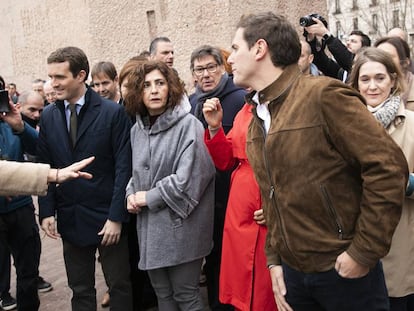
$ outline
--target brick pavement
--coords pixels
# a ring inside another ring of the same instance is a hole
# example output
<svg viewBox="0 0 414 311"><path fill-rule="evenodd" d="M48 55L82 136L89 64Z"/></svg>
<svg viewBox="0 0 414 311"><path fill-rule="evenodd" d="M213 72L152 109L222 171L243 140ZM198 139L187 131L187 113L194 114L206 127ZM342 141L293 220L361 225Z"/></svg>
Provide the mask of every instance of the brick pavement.
<svg viewBox="0 0 414 311"><path fill-rule="evenodd" d="M63 256L62 244L61 240L54 240L48 237L40 229L40 233L42 244L42 251L39 270L41 276L53 285L53 290L45 293L39 293L40 299L40 307L39 311L71 311L70 307L71 291L67 284ZM100 302L106 289L103 273L100 265L97 261L96 270L96 285L98 306L97 311L109 311L109 308L103 308L100 306ZM14 267L12 267L11 284L11 293L14 298L15 296L15 281L16 279ZM207 306L206 287L201 288L204 302ZM152 308L147 311L156 311L158 308ZM206 311L211 309L205 308ZM36 202L35 197L33 202Z"/></svg>
<svg viewBox="0 0 414 311"><path fill-rule="evenodd" d="M42 251L39 270L41 276L53 285L53 290L45 293L39 293L40 301L40 311L70 311L70 307L71 291L68 286L65 271L63 256L62 244L61 240L54 240L48 237L40 229L40 233L42 244ZM108 308L105 309L100 306L100 301L106 289L103 274L99 263L96 264L96 285L98 304L98 311L109 310ZM12 267L11 288L11 293L15 298L15 271Z"/></svg>

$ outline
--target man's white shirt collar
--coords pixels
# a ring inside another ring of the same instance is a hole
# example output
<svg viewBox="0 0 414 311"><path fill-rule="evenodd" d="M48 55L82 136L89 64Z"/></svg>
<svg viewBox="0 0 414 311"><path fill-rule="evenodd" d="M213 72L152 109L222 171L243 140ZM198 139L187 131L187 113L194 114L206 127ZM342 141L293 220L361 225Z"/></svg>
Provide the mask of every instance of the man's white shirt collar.
<svg viewBox="0 0 414 311"><path fill-rule="evenodd" d="M266 133L267 134L270 128L271 117L270 114L268 107L268 102L261 104L259 100L259 92L256 92L253 97L252 100L257 103L257 106L256 111L258 116L262 121L263 119L264 126Z"/></svg>

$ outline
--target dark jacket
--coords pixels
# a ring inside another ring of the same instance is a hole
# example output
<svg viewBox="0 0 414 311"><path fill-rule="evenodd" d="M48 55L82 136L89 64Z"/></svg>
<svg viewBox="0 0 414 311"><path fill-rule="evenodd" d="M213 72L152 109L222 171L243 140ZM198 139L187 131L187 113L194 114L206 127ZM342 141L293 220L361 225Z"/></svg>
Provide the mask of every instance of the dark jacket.
<svg viewBox="0 0 414 311"><path fill-rule="evenodd" d="M255 115L248 132L247 153L261 190L268 233L266 245L266 252L269 264L278 264L282 261L294 268L307 273L326 271L334 267L337 256L345 251L357 262L371 267L389 251L392 235L400 218L408 173L406 161L400 149L367 109L360 94L337 80L324 77L302 76L297 65L287 66L279 78L259 94L260 102L270 101L269 108L272 120L268 134L264 132L261 120Z"/></svg>
<svg viewBox="0 0 414 311"><path fill-rule="evenodd" d="M57 186L51 185L46 197L39 198L40 212L40 222L44 217L54 216L57 212L58 230L62 237L72 243L79 246L93 245L99 243L101 238L98 234L107 219L119 222L128 222L128 215L124 204L125 200L125 189L131 174L130 121L122 106L101 97L89 87L85 95L85 104L79 112L77 138L74 148L72 148L66 122L64 103L59 101L46 107L42 114L39 139L38 152L39 161L49 164L53 167L63 167L90 156L96 156L94 162L84 169L93 175L92 180L78 179Z"/></svg>
<svg viewBox="0 0 414 311"><path fill-rule="evenodd" d="M3 121L0 121L0 159L5 160L24 161L23 155L25 151L35 153L38 135L38 133L25 122L24 131L20 134L15 134L9 125ZM13 196L12 198L0 197L0 214L8 213L16 209L32 203L32 199L31 196Z"/></svg>
<svg viewBox="0 0 414 311"><path fill-rule="evenodd" d="M324 75L338 79L343 81L345 74L349 74L352 68L354 54L350 52L347 48L338 38L332 36L327 40L322 42L322 46L319 50L316 43L316 38L309 43L312 50L312 54L314 54L314 58L313 62ZM325 52L325 47L328 47L331 53L335 60L328 57Z"/></svg>

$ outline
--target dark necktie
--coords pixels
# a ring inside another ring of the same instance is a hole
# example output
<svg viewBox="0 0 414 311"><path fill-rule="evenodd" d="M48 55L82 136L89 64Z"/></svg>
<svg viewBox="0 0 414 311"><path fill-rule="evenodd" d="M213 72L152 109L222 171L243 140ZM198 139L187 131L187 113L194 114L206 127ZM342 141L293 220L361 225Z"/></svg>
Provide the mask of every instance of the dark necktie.
<svg viewBox="0 0 414 311"><path fill-rule="evenodd" d="M69 104L69 109L71 113L70 116L70 125L69 132L73 146L75 146L76 139L77 135L77 118L76 107L76 103L74 104Z"/></svg>

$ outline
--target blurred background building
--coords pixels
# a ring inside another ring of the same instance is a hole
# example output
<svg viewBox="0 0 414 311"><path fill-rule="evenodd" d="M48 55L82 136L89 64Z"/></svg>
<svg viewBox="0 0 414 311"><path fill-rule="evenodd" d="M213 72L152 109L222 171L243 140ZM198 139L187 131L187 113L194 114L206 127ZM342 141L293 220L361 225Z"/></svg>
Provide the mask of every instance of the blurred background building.
<svg viewBox="0 0 414 311"><path fill-rule="evenodd" d="M389 30L396 27L403 28L408 34L408 42L412 52L414 41L414 13L413 0L328 0L328 10L329 14L328 19L330 31L339 38L344 39L352 30L356 29L360 30L369 35L373 43L378 38L386 35Z"/></svg>
<svg viewBox="0 0 414 311"><path fill-rule="evenodd" d="M88 56L91 67L98 61L112 61L118 69L130 58L149 48L150 41L157 36L168 36L175 46L175 67L184 81L189 81L191 76L189 68L191 51L202 44L210 44L230 49L232 37L235 31L235 26L242 14L270 10L287 16L298 28L298 33L302 32L297 22L301 16L316 12L326 16L328 3L324 0L287 1L261 0L167 0L146 1L136 0L17 0L9 1L3 0L0 9L0 40L1 44L0 61L0 73L7 81L16 83L20 91L30 87L30 82L36 78L47 79L46 68L46 57L57 48L71 45L80 47Z"/></svg>

